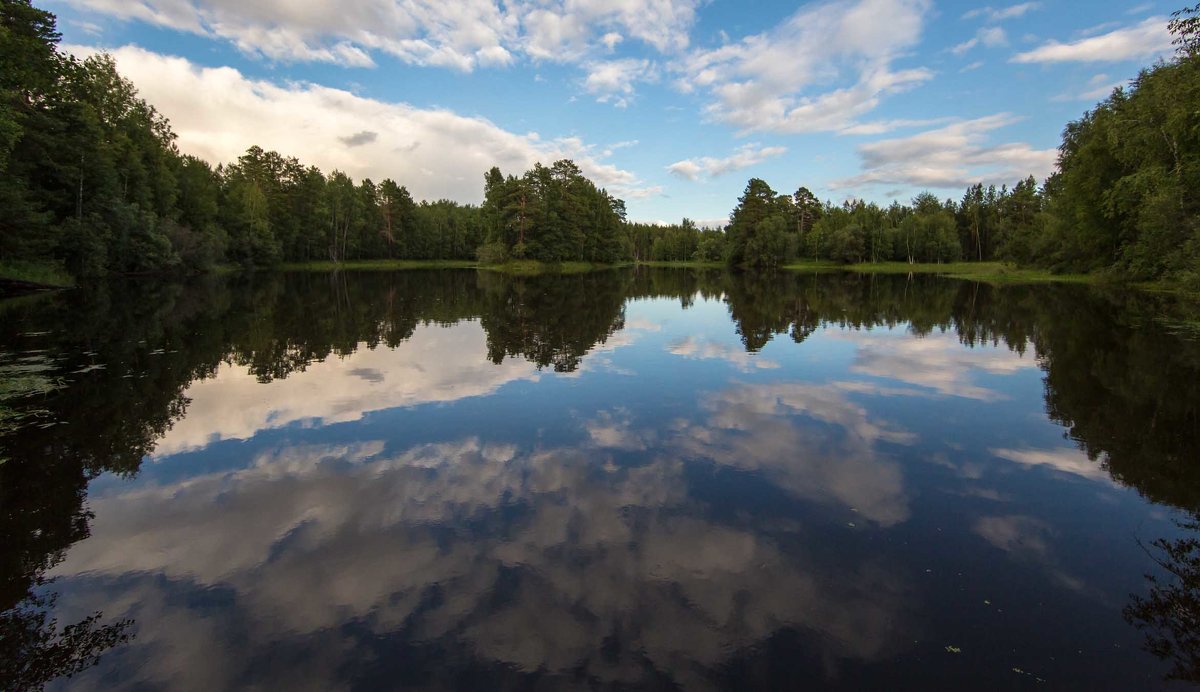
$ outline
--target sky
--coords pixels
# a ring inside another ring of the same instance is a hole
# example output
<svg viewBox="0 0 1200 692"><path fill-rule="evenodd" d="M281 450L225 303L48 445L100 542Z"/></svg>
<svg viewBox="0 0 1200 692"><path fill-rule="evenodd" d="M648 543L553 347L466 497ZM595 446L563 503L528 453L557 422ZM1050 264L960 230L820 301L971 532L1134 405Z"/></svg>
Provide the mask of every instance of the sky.
<svg viewBox="0 0 1200 692"><path fill-rule="evenodd" d="M536 163L571 157L598 184L626 200L631 221L677 222L685 216L708 226L724 223L750 177L762 178L783 194L805 185L824 200L907 201L923 190L958 199L970 183L1007 184L1052 173L1062 128L1156 60L1173 54L1166 23L1180 2L1049 1L986 5L977 1L883 0L796 2L709 0L349 0L33 0L58 16L64 49L81 56L107 50L144 98L171 120L181 150L215 163L231 161L253 144L359 179L394 179L419 198L482 202L484 172L494 165L517 176Z"/></svg>

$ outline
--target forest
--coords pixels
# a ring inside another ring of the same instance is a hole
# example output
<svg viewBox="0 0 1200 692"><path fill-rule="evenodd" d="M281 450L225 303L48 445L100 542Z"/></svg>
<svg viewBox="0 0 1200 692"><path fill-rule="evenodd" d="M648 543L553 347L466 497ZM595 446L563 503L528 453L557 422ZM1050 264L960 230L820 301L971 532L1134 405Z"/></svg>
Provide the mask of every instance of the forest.
<svg viewBox="0 0 1200 692"><path fill-rule="evenodd" d="M235 161L215 165L180 151L168 119L142 99L107 54L80 59L59 50L55 16L23 0L4 0L0 24L0 209L0 275L18 275L27 267L57 266L74 277L171 272L200 273L221 265L264 267L286 262L384 259L477 261L488 265L519 259L553 262L702 261L771 268L809 259L841 263L986 261L999 260L1061 272L1102 272L1115 277L1200 285L1200 5L1178 11L1170 25L1177 49L1174 58L1150 66L1064 130L1057 171L1042 183L1031 177L1000 188L976 183L958 201L923 192L909 203L822 202L807 188L780 195L761 179L750 179L724 229L702 229L688 219L669 225L629 222L624 203L587 179L574 161L561 160L514 175L492 168L483 175L484 202L478 206L448 200L418 201L396 180L353 180L341 171L324 172L293 157L253 146Z"/></svg>

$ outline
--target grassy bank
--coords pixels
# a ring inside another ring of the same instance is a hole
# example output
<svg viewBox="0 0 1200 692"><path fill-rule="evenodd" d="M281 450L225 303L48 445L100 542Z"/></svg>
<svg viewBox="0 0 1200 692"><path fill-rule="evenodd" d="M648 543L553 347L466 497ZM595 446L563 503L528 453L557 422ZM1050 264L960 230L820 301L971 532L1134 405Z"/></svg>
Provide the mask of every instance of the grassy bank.
<svg viewBox="0 0 1200 692"><path fill-rule="evenodd" d="M67 288L75 285L74 279L58 264L52 263L10 262L0 262L0 282L19 289L60 288Z"/></svg>
<svg viewBox="0 0 1200 692"><path fill-rule="evenodd" d="M1019 268L1000 262L915 263L896 262L862 263L846 265L837 265L826 262L809 262L789 264L785 268L789 270L805 271L837 269L867 274L932 274L954 278L1001 284L1058 282L1085 283L1098 281L1102 278L1096 275L1072 274L1056 274L1043 270L1027 268Z"/></svg>
<svg viewBox="0 0 1200 692"><path fill-rule="evenodd" d="M792 271L803 271L810 272L839 270L848 268L848 265L841 265L827 260L805 259L797 259L781 268Z"/></svg>
<svg viewBox="0 0 1200 692"><path fill-rule="evenodd" d="M550 273L563 274L577 274L623 266L628 264L603 264L583 262L571 262L551 263L534 260L513 260L500 264L485 265L476 261L460 260L361 260L336 263L329 261L319 261L300 263L285 263L279 267L286 271L313 271L317 272L342 271L387 271L433 269L479 269L517 275L533 275Z"/></svg>
<svg viewBox="0 0 1200 692"><path fill-rule="evenodd" d="M602 264L583 262L573 262L547 263L534 260L511 260L502 264L492 265L478 265L481 269L523 276L549 273L564 274L578 274L601 270L611 269L629 265L623 264Z"/></svg>
<svg viewBox="0 0 1200 692"><path fill-rule="evenodd" d="M462 260L355 260L342 262L324 261L317 261L298 263L285 263L279 267L286 271L313 271L324 272L340 270L369 271L378 271L430 269L474 268L479 266L478 262Z"/></svg>
<svg viewBox="0 0 1200 692"><path fill-rule="evenodd" d="M662 268L708 269L723 269L727 266L724 262L716 261L639 261L635 264L639 266Z"/></svg>

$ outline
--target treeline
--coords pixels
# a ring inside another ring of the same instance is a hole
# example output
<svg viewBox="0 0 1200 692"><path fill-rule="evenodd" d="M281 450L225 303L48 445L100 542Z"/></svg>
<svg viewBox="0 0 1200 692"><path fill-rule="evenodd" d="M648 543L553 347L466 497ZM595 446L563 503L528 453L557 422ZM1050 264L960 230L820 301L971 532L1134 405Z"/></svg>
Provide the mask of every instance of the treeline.
<svg viewBox="0 0 1200 692"><path fill-rule="evenodd" d="M179 151L168 120L142 99L107 54L80 59L59 52L55 17L23 0L5 0L0 11L0 155L0 262L60 262L75 276L179 270L201 272L220 262L263 267L284 261L379 259L475 259L479 253L492 261L514 258L616 262L630 256L623 204L585 178L574 163L564 160L505 179L496 168L486 174L484 207L444 200L416 202L406 188L391 179L354 181L340 170L327 174L290 157L253 146L235 162L215 167Z"/></svg>
<svg viewBox="0 0 1200 692"><path fill-rule="evenodd" d="M1010 260L1025 263L1032 259L1030 248L1043 222L1044 196L1032 176L1011 188L976 185L969 187L961 201L940 200L929 192L918 195L909 206L895 202L886 207L856 199L839 205L820 203L806 187L791 195L779 195L762 179L751 179L733 211L725 236L724 256L731 264L771 267L802 259L825 260L846 263L893 261L937 263L961 260Z"/></svg>
<svg viewBox="0 0 1200 692"><path fill-rule="evenodd" d="M629 244L624 232L626 213L624 201L613 197L586 178L574 162L561 159L548 168L539 164L519 177L505 176L494 166L485 176L485 197L483 213L487 244L479 250L479 259L486 263L498 263L510 259L531 259L550 262L574 260L604 263L613 263L629 257Z"/></svg>
<svg viewBox="0 0 1200 692"><path fill-rule="evenodd" d="M732 214L724 256L733 264L772 266L803 257L844 262L882 261L933 262L1001 259L1060 271L1105 272L1130 279L1167 280L1200 287L1200 4L1175 13L1170 26L1178 50L1175 57L1141 71L1128 88L1120 88L1077 121L1067 124L1059 150L1058 169L1040 188L1032 177L1007 188L972 186L958 203L922 193L909 207L894 203L886 208L856 200L839 206L817 204L805 187L790 196L776 194L764 181L752 178Z"/></svg>
<svg viewBox="0 0 1200 692"><path fill-rule="evenodd" d="M75 276L184 270L196 273L221 262L265 267L282 261L377 259L477 259L490 264L518 258L545 261L723 261L736 266L773 267L804 258L837 262L1003 260L1061 271L1105 271L1135 279L1162 279L1200 286L1200 5L1178 12L1170 26L1179 49L1174 59L1154 65L1064 130L1057 171L1042 185L1030 177L1009 188L974 185L958 201L923 193L907 204L823 203L807 188L779 195L763 179L750 179L724 230L701 229L688 219L677 225L627 223L624 203L595 185L568 159L507 177L496 167L484 174L484 205L464 205L452 201L418 202L395 180L355 182L339 170L330 173L254 146L235 162L215 167L178 151L168 120L142 99L105 54L81 60L58 52L54 16L22 0L5 0L0 11L0 187L0 264L60 262Z"/></svg>

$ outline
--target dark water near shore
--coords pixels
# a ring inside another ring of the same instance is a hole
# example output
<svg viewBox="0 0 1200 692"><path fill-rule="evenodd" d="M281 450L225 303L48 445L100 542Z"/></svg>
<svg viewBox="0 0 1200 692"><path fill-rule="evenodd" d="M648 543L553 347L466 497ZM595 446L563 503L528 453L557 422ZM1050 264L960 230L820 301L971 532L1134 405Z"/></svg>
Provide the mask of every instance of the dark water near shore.
<svg viewBox="0 0 1200 692"><path fill-rule="evenodd" d="M0 562L0 685L81 689L706 688L1160 688L1200 676L1200 550L1193 512L1200 507L1200 343L1162 298L1068 286L1002 287L924 277L620 271L526 278L450 271L232 276L183 283L129 282L0 304Z"/></svg>

